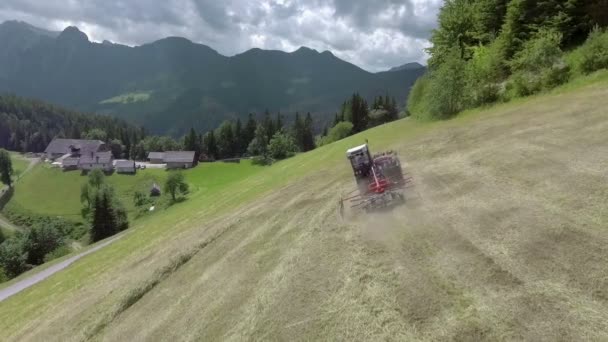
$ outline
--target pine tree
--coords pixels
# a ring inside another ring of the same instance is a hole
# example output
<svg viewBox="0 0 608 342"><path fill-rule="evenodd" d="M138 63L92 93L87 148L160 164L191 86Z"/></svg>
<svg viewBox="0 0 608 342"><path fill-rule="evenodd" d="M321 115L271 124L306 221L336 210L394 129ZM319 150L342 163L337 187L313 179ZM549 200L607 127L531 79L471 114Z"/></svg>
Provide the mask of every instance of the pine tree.
<svg viewBox="0 0 608 342"><path fill-rule="evenodd" d="M220 158L229 158L234 157L234 148L235 144L234 142L233 127L232 129L233 124L229 121L224 121L218 129L217 144Z"/></svg>
<svg viewBox="0 0 608 342"><path fill-rule="evenodd" d="M99 241L113 235L119 231L118 227L116 214L113 205L112 193L108 187L105 187L96 193L96 198L94 202L91 226L91 238L94 242Z"/></svg>
<svg viewBox="0 0 608 342"><path fill-rule="evenodd" d="M274 126L277 132L282 130L284 127L283 117L281 113L279 112L278 111L277 116L275 126Z"/></svg>
<svg viewBox="0 0 608 342"><path fill-rule="evenodd" d="M314 140L313 127L313 121L310 113L308 113L304 121L302 136L302 151L304 152L312 150L315 148Z"/></svg>
<svg viewBox="0 0 608 342"><path fill-rule="evenodd" d="M12 182L11 177L13 173L12 161L8 152L4 149L0 149L0 181L10 187L12 186Z"/></svg>
<svg viewBox="0 0 608 342"><path fill-rule="evenodd" d="M298 112L296 112L293 128L292 129L295 142L299 149L299 150L303 151L304 149L304 124L301 119Z"/></svg>
<svg viewBox="0 0 608 342"><path fill-rule="evenodd" d="M276 131L273 120L272 119L268 110L267 111L266 109L263 123L268 136L268 141L270 140Z"/></svg>
<svg viewBox="0 0 608 342"><path fill-rule="evenodd" d="M341 122L340 117L339 117L337 112L336 111L332 127L336 125L340 122Z"/></svg>
<svg viewBox="0 0 608 342"><path fill-rule="evenodd" d="M353 132L357 133L362 131L366 129L368 125L369 119L369 115L366 101L357 93L352 96L350 104L353 128Z"/></svg>
<svg viewBox="0 0 608 342"><path fill-rule="evenodd" d="M218 151L217 142L216 140L214 131L213 130L206 133L203 139L203 144L204 148L203 149L208 158L215 159L219 158Z"/></svg>
<svg viewBox="0 0 608 342"><path fill-rule="evenodd" d="M243 135L244 137L244 149L246 150L249 145L254 138L256 129L257 127L257 123L253 114L251 113L250 112L248 120L244 129Z"/></svg>
<svg viewBox="0 0 608 342"><path fill-rule="evenodd" d="M243 138L242 125L240 119L237 119L236 123L233 126L234 130L233 134L234 138L234 145L233 149L236 156L240 156L244 151L243 150Z"/></svg>

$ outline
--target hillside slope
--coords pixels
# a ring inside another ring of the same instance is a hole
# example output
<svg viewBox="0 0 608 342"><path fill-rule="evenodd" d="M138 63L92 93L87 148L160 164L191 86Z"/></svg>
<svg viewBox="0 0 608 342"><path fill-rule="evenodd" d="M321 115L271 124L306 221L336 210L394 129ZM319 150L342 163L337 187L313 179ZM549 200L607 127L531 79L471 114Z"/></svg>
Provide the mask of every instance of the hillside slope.
<svg viewBox="0 0 608 342"><path fill-rule="evenodd" d="M140 46L132 47L107 42L101 43L90 42L87 36L75 27L69 27L59 34L38 30L25 23L5 22L0 25L0 45L13 47L0 53L0 91L41 99L83 110L117 115L143 125L155 133L181 134L193 127L199 130L216 128L223 120L239 117L246 118L250 112L261 113L265 110L293 114L297 111L314 113L325 121L330 121L342 102L356 91L368 98L389 93L403 106L410 88L418 77L426 71L422 66L391 72L371 73L338 58L328 51L322 52L303 47L291 53L256 49L231 57L224 56L207 46L194 43L184 38L170 37Z"/></svg>
<svg viewBox="0 0 608 342"><path fill-rule="evenodd" d="M201 192L162 215L141 222L116 243L77 262L68 269L0 304L0 340L9 340L313 340L320 339L339 340L599 340L608 339L608 230L607 134L608 78L604 73L590 85L481 111L440 123L419 123L403 119L277 164L260 173L216 191ZM368 138L374 150L396 148L415 181L406 205L391 212L340 219L337 210L338 195L354 185L343 150Z"/></svg>

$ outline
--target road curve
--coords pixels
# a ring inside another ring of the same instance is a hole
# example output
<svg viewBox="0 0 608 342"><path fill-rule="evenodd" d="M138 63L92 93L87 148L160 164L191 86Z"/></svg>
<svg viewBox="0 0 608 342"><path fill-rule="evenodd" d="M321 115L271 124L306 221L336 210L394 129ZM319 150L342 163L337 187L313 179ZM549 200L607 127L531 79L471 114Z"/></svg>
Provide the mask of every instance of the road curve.
<svg viewBox="0 0 608 342"><path fill-rule="evenodd" d="M101 249L119 239L125 235L120 235L118 236L103 242L85 251L47 268L39 272L17 282L3 289L0 289L0 302L38 283L56 273L64 269L76 261L85 256Z"/></svg>

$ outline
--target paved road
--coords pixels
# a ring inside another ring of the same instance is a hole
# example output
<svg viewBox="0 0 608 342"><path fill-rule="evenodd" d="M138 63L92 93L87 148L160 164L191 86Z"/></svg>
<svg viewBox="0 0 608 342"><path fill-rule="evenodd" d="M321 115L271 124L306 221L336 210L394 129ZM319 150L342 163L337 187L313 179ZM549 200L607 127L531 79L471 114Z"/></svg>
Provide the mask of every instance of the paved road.
<svg viewBox="0 0 608 342"><path fill-rule="evenodd" d="M64 269L76 261L85 256L99 250L108 245L121 238L124 235L119 235L77 255L71 257L61 262L30 276L11 285L6 288L0 290L0 302L38 283L56 273Z"/></svg>
<svg viewBox="0 0 608 342"><path fill-rule="evenodd" d="M112 243L122 237L124 235L119 235L79 254L78 254L67 259L19 281L3 289L0 289L0 302L38 283L56 273L64 269L79 259L100 249ZM1 215L0 218L0 225L10 229L19 229L19 228L6 221ZM22 174L22 175L31 170L39 160L32 160L26 170Z"/></svg>

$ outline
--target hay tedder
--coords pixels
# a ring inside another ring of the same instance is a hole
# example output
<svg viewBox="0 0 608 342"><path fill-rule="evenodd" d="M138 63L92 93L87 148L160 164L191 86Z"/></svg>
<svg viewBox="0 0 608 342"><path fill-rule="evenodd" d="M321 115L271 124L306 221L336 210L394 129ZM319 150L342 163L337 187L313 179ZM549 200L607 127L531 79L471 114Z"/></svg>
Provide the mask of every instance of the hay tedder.
<svg viewBox="0 0 608 342"><path fill-rule="evenodd" d="M360 146L349 149L346 154L351 164L357 186L358 187L340 199L340 211L343 213L345 201L350 203L352 208L362 209L366 212L388 207L405 201L404 191L411 184L411 177L407 177L403 172L401 167L401 163L397 155L394 151L389 151L378 154L372 156L366 143Z"/></svg>

